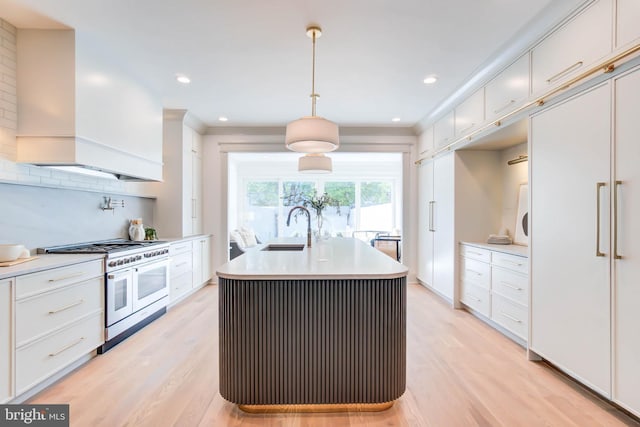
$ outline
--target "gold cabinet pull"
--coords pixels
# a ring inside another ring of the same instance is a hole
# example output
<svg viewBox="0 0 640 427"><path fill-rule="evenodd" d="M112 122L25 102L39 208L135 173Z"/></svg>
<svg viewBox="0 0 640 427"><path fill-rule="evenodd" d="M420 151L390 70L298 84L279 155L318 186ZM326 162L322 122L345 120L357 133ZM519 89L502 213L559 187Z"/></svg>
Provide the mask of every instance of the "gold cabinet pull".
<svg viewBox="0 0 640 427"><path fill-rule="evenodd" d="M596 229L596 257L604 257L607 255L600 251L600 237L601 207L601 188L606 186L606 182L597 182L596 186L597 196L597 211L596 220L597 224Z"/></svg>
<svg viewBox="0 0 640 427"><path fill-rule="evenodd" d="M49 353L48 357L54 357L67 350L81 343L81 342L86 338L82 337L79 339L69 344L55 352L51 353Z"/></svg>
<svg viewBox="0 0 640 427"><path fill-rule="evenodd" d="M500 283L501 283L507 287L518 291L522 291L523 289L523 288L516 286L510 283L505 281L501 281Z"/></svg>
<svg viewBox="0 0 640 427"><path fill-rule="evenodd" d="M55 314L69 309L82 304L85 301L82 299L78 300L80 301L75 302L64 307L53 310L48 311L48 314Z"/></svg>
<svg viewBox="0 0 640 427"><path fill-rule="evenodd" d="M621 259L624 257L618 253L618 208L619 210L618 201L618 195L619 187L624 183L621 181L615 181L614 196L614 232L613 230L614 236L614 249L613 251L615 259Z"/></svg>
<svg viewBox="0 0 640 427"><path fill-rule="evenodd" d="M556 74L552 76L546 80L548 84L550 84L564 76L569 73L579 68L583 65L583 61L579 61L574 64L568 67Z"/></svg>
<svg viewBox="0 0 640 427"><path fill-rule="evenodd" d="M476 124L475 123L471 123L470 126L467 127L463 129L458 133L463 134L466 132L470 130L474 127L475 127Z"/></svg>
<svg viewBox="0 0 640 427"><path fill-rule="evenodd" d="M512 99L507 103L501 107L494 110L494 114L497 114L505 110L515 103L517 101L513 99Z"/></svg>
<svg viewBox="0 0 640 427"><path fill-rule="evenodd" d="M54 282L61 281L78 277L85 275L85 273L83 272L79 272L66 276L57 278L49 279L48 282L52 283Z"/></svg>
<svg viewBox="0 0 640 427"><path fill-rule="evenodd" d="M500 314L505 317L517 323L522 323L522 321L508 314L503 311L501 311Z"/></svg>

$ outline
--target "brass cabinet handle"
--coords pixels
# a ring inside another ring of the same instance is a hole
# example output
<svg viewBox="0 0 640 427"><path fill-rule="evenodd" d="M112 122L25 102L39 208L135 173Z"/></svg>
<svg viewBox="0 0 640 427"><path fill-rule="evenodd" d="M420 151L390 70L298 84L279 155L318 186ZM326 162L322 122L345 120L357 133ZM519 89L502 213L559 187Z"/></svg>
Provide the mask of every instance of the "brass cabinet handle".
<svg viewBox="0 0 640 427"><path fill-rule="evenodd" d="M510 101L503 106L494 110L494 114L497 114L505 110L516 102L516 100L512 99Z"/></svg>
<svg viewBox="0 0 640 427"><path fill-rule="evenodd" d="M85 301L82 299L78 300L80 301L75 302L64 307L53 310L48 311L48 314L55 314L69 309L82 304Z"/></svg>
<svg viewBox="0 0 640 427"><path fill-rule="evenodd" d="M508 314L503 311L501 311L500 314L509 319L517 323L522 323L522 321Z"/></svg>
<svg viewBox="0 0 640 427"><path fill-rule="evenodd" d="M72 275L57 278L49 279L48 282L52 283L54 282L61 281L73 278L78 277L85 275L85 273L83 272L77 272L79 273L71 274Z"/></svg>
<svg viewBox="0 0 640 427"><path fill-rule="evenodd" d="M465 269L465 271L476 274L476 275L481 276L483 275L483 273L470 269Z"/></svg>
<svg viewBox="0 0 640 427"><path fill-rule="evenodd" d="M501 283L507 287L518 291L522 291L523 289L523 288L516 286L508 282L504 281L500 281L500 283Z"/></svg>
<svg viewBox="0 0 640 427"><path fill-rule="evenodd" d="M434 217L434 211L435 201L430 201L429 204L429 231L431 232L435 232Z"/></svg>
<svg viewBox="0 0 640 427"><path fill-rule="evenodd" d="M55 352L51 353L49 353L48 357L54 357L63 352L81 343L81 342L86 338L82 337L76 341L72 342L74 343L69 344Z"/></svg>
<svg viewBox="0 0 640 427"><path fill-rule="evenodd" d="M613 230L614 236L614 247L613 251L614 255L614 259L621 259L624 257L618 253L618 207L619 209L618 202L618 193L619 187L624 183L621 181L615 181L614 196L614 232Z"/></svg>
<svg viewBox="0 0 640 427"><path fill-rule="evenodd" d="M584 63L581 61L579 61L574 64L566 68L554 75L550 77L546 80L549 84L559 79L572 71L576 70L576 69L581 67Z"/></svg>
<svg viewBox="0 0 640 427"><path fill-rule="evenodd" d="M607 255L600 251L600 231L601 213L600 215L601 209L601 188L606 186L606 182L597 182L596 186L597 196L597 211L596 220L597 224L596 229L596 257L604 257Z"/></svg>

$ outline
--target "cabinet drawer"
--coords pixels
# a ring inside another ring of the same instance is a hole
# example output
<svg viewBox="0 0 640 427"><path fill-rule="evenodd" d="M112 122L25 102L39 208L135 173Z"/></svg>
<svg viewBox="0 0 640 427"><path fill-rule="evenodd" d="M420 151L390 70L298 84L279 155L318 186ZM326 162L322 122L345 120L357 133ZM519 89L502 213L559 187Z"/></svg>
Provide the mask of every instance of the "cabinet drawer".
<svg viewBox="0 0 640 427"><path fill-rule="evenodd" d="M80 320L69 327L47 336L44 338L16 350L16 391L17 395L27 390L76 360L92 351L104 342L103 338L104 332L104 320L102 311L91 316Z"/></svg>
<svg viewBox="0 0 640 427"><path fill-rule="evenodd" d="M492 294L491 313L491 319L516 335L527 341L528 329L528 317L527 308L500 296L500 295Z"/></svg>
<svg viewBox="0 0 640 427"><path fill-rule="evenodd" d="M181 241L179 242L172 243L170 244L170 248L169 255L171 256L192 251L192 242L190 241Z"/></svg>
<svg viewBox="0 0 640 427"><path fill-rule="evenodd" d="M170 272L172 278L182 275L187 272L191 272L192 268L192 253L190 252L180 254L171 257Z"/></svg>
<svg viewBox="0 0 640 427"><path fill-rule="evenodd" d="M103 259L53 269L17 277L16 280L16 299L27 297L41 292L48 291L71 284L81 282L93 278L102 277L104 273L103 266Z"/></svg>
<svg viewBox="0 0 640 427"><path fill-rule="evenodd" d="M179 298L186 293L190 291L193 287L193 280L192 273L193 272L189 271L177 277L171 277L170 288L170 300L174 301Z"/></svg>
<svg viewBox="0 0 640 427"><path fill-rule="evenodd" d="M487 263L491 263L491 251L489 250L479 248L472 246L464 245L460 245L460 252L461 256L478 260Z"/></svg>
<svg viewBox="0 0 640 427"><path fill-rule="evenodd" d="M493 292L510 299L524 306L528 306L528 276L495 266L492 269L492 277L491 288Z"/></svg>
<svg viewBox="0 0 640 427"><path fill-rule="evenodd" d="M16 302L16 343L18 347L28 341L61 327L93 312L104 309L104 278L96 278L78 284L56 290L52 292L21 300Z"/></svg>
<svg viewBox="0 0 640 427"><path fill-rule="evenodd" d="M478 286L464 280L461 284L461 296L460 301L466 305L484 316L489 317L491 312L491 305L490 292L489 290Z"/></svg>
<svg viewBox="0 0 640 427"><path fill-rule="evenodd" d="M461 280L468 282L471 282L479 286L489 289L491 281L491 269L489 264L472 259L465 258L461 258L460 263L460 272Z"/></svg>
<svg viewBox="0 0 640 427"><path fill-rule="evenodd" d="M532 92L536 95L543 93L588 69L590 65L611 52L612 38L612 0L597 0L564 26L553 33L532 50Z"/></svg>
<svg viewBox="0 0 640 427"><path fill-rule="evenodd" d="M499 266L524 274L528 274L528 258L514 255L507 254L496 252L494 252L492 258L492 264Z"/></svg>

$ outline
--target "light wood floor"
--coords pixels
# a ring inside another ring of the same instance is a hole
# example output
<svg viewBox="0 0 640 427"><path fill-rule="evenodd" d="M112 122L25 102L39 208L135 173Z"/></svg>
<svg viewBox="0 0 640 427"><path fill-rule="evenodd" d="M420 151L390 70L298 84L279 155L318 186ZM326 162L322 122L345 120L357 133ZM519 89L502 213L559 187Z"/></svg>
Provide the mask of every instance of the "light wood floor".
<svg viewBox="0 0 640 427"><path fill-rule="evenodd" d="M419 285L410 285L408 293L408 358L407 391L390 410L380 413L252 415L242 412L218 394L217 315L217 286L207 286L158 320L108 352L94 359L32 399L30 403L70 403L71 426L189 426L434 426L438 427L477 426L605 426L640 425L545 365L527 361L523 349L466 312L452 309L433 294Z"/></svg>

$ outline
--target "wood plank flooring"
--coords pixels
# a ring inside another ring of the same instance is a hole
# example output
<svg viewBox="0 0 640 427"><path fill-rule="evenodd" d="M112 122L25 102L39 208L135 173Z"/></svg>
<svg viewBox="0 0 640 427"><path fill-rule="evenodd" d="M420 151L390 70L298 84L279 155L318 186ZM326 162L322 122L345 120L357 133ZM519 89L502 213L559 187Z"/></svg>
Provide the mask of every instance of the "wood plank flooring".
<svg viewBox="0 0 640 427"><path fill-rule="evenodd" d="M30 403L70 403L71 426L151 426L155 427L172 426L198 427L211 426L430 426L438 427L477 426L640 426L633 420L544 364L527 361L523 349L465 311L453 310L431 292L418 285L409 285L407 330L408 358L407 390L391 409L381 413L306 414L246 414L222 398L218 392L217 303L217 286L212 285L204 288L171 310L164 316L103 355L97 357L33 398Z"/></svg>

